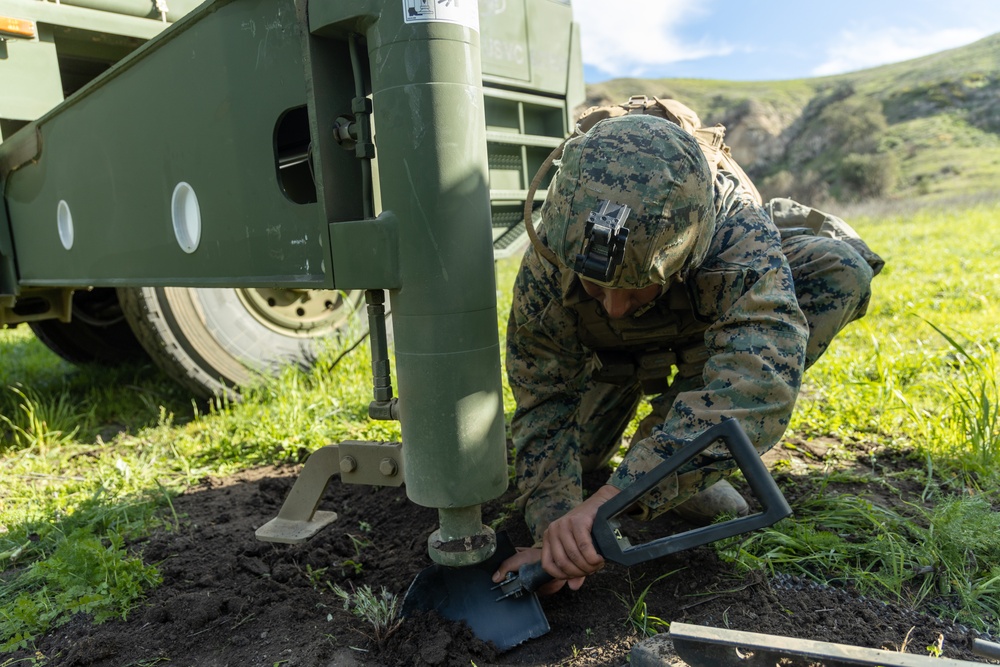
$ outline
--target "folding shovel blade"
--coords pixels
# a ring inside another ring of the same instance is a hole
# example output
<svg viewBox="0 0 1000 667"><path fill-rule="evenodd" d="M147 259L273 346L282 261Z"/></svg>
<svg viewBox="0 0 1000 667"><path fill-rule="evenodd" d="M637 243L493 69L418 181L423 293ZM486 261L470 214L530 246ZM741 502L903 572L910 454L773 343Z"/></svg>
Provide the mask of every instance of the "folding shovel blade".
<svg viewBox="0 0 1000 667"><path fill-rule="evenodd" d="M500 593L493 589L492 575L503 561L514 554L515 550L506 533L497 533L497 551L491 558L475 566L451 567L435 564L423 570L411 584L404 599L402 613L404 617L420 611L434 611L450 621L465 622L479 639L492 642L502 651L511 649L525 641L546 634L550 627L536 595L532 593L498 600Z"/></svg>

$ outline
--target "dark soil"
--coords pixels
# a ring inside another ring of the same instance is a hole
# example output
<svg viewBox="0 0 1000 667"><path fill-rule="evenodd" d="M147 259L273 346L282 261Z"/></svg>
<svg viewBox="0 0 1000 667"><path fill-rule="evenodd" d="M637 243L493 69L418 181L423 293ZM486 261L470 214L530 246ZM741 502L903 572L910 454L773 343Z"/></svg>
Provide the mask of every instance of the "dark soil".
<svg viewBox="0 0 1000 667"><path fill-rule="evenodd" d="M38 642L37 649L55 665L113 667L153 665L304 667L526 665L619 666L627 663L629 651L641 638L627 621L628 608L646 587L649 613L664 620L922 654L943 639L943 656L985 663L968 650L975 633L924 613L865 599L849 589L817 586L791 577L739 576L707 546L628 569L610 564L575 593L565 589L542 601L552 631L503 654L475 638L467 628L432 615L411 616L388 638L376 642L371 626L347 612L329 586L384 588L402 597L416 574L429 565L426 538L437 526L437 511L409 503L402 489L375 489L332 482L321 507L335 510L340 517L311 541L297 547L256 542L253 531L276 514L295 477L297 467L256 469L227 479L209 479L173 501L181 524L159 530L133 548L158 565L164 580L127 618L95 626L81 615ZM828 444L801 443L768 456L793 461L783 467L791 473L821 474L814 462L828 458ZM528 536L518 516L501 522L516 544L525 544ZM642 527L645 534L686 528L666 519ZM483 508L487 524L505 512L504 498ZM879 465L867 454L857 457L859 466ZM679 658L667 656L668 665L685 665ZM31 660L34 651L11 656ZM906 466L909 462L889 459L889 465ZM790 484L799 494L808 485ZM652 584L659 574L678 571Z"/></svg>

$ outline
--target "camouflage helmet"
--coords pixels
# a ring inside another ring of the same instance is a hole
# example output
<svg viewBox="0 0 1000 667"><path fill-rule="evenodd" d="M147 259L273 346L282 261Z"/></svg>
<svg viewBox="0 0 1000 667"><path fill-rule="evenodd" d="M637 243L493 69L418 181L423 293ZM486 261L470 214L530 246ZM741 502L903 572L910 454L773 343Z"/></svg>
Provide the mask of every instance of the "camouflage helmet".
<svg viewBox="0 0 1000 667"><path fill-rule="evenodd" d="M541 214L548 245L560 263L595 283L614 288L643 288L654 284L667 285L675 275L683 279L689 270L703 261L715 226L713 178L708 163L695 138L671 121L645 114L632 114L600 121L585 133L566 142L559 168L552 181Z"/></svg>

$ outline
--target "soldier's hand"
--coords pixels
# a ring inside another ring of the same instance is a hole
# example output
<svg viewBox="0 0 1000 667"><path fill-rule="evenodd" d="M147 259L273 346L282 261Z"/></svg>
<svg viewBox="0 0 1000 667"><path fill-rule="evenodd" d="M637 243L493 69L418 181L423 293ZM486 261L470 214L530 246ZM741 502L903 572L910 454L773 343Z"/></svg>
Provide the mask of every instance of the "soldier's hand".
<svg viewBox="0 0 1000 667"><path fill-rule="evenodd" d="M597 551L592 539L591 533L598 508L620 492L616 487L605 485L584 502L560 518L550 524L543 535L542 564L544 570L557 579L568 580L571 590L578 590L583 583L585 577L602 569L604 565L604 559Z"/></svg>
<svg viewBox="0 0 1000 667"><path fill-rule="evenodd" d="M542 559L542 548L518 548L517 553L504 561L492 577L493 582L499 584L511 572L517 573L522 566ZM565 587L567 580L556 579L541 586L537 592L542 595L550 595ZM578 589L583 582L582 577L574 589ZM570 581L571 587L574 583Z"/></svg>

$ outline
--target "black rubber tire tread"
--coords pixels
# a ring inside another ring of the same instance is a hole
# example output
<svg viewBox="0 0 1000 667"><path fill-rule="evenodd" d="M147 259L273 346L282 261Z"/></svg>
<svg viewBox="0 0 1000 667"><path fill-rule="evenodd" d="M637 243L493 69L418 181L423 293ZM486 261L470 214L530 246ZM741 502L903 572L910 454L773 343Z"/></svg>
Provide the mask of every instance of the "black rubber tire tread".
<svg viewBox="0 0 1000 667"><path fill-rule="evenodd" d="M123 363L148 361L148 356L125 318L121 317L121 309L114 288L97 288L87 291L76 291L73 296L73 307L74 317L67 323L53 319L30 322L29 326L37 338L47 347L64 360L76 364L95 364L111 366ZM85 315L99 309L104 320L85 319Z"/></svg>
<svg viewBox="0 0 1000 667"><path fill-rule="evenodd" d="M198 397L226 396L238 400L238 387L263 374L272 374L290 363L307 369L313 365L324 338L287 335L261 324L244 307L233 289L205 288L146 287L142 288L119 288L119 299L126 317L136 336L154 362L169 376Z"/></svg>

